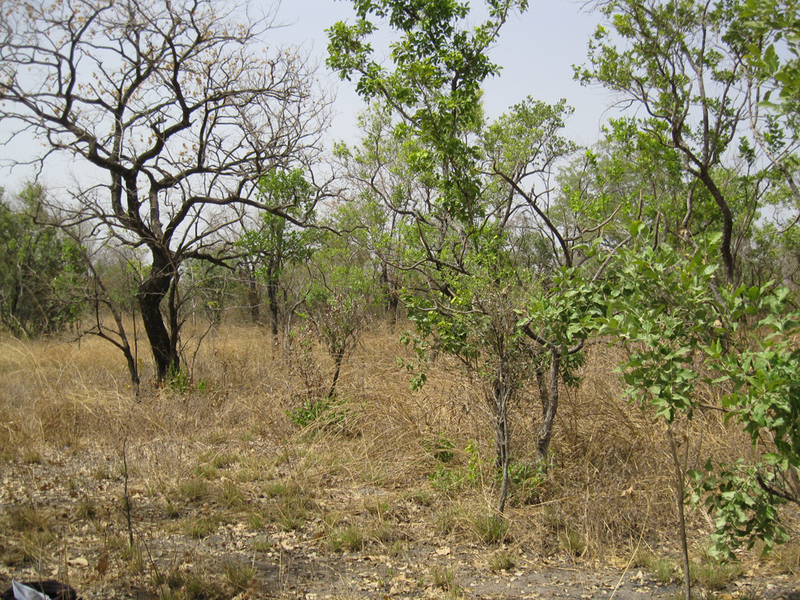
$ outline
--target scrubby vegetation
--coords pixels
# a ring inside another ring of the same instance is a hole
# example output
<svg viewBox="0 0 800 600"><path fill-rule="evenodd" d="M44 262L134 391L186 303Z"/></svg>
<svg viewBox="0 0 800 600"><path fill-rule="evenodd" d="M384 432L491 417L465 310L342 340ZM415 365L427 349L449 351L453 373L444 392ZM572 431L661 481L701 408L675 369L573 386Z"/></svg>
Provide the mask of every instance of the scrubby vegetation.
<svg viewBox="0 0 800 600"><path fill-rule="evenodd" d="M39 155L10 162L45 172L56 154L97 170L95 177L52 191L35 182L0 198L0 403L3 479L0 553L5 576L70 578L96 596L127 595L182 599L317 594L466 596L501 595L503 573L532 586L535 561L622 569L613 587L653 584L691 600L693 586L709 594L761 569L795 573L800 457L798 221L797 7L785 1L614 0L597 3L602 19L576 78L612 91L629 111L607 121L596 143L582 149L562 133L571 107L522 98L496 119L483 113L483 88L501 69L490 56L508 19L529 8L526 0L487 0L481 12L453 0L355 0L356 21L330 24L326 65L354 85L364 101L360 138L325 147L329 100L296 52L264 48L271 22L219 0L97 3L67 0L11 3L0 12L0 115L11 141L35 132L49 146ZM384 27L391 38L388 54L377 52L371 37Z"/></svg>
<svg viewBox="0 0 800 600"><path fill-rule="evenodd" d="M598 343L588 348L579 388L564 387L546 474L537 468L535 438L523 434L541 411L535 385L526 386L512 412L514 469L505 514L496 514L495 500L500 482L494 461L493 432L486 425L481 395L450 358L440 357L430 365L426 387L411 392L407 371L396 363L397 357L413 358L394 332L376 323L366 330L342 372L337 403L322 407L312 420L298 424L294 415L306 400L303 381L285 363L295 354L272 344L269 330L231 323L218 326L205 339L191 376L179 386L148 387L138 402L131 393L124 366L101 340L21 342L5 336L0 347L3 495L1 570L5 577L28 578L58 574L89 597L123 597L136 590L164 598L230 597L244 590L267 597L298 597L301 590L347 597L451 595L504 594L508 576L560 565L582 570L627 569L624 585L650 585L667 595L681 576L669 445L661 426L654 426L655 410L627 404L612 366L622 358L621 351ZM718 590L735 582L757 592L768 573L771 583L798 576L795 540L764 556L758 547L725 564L707 554L713 525L702 506L687 511L692 577L699 590ZM697 413L685 441L691 464L709 457L725 462L751 453L750 439L714 411ZM307 349L308 367L329 378L334 363L323 347L314 344ZM720 392L710 387L701 393L709 404ZM784 520L793 532L797 519L790 510Z"/></svg>

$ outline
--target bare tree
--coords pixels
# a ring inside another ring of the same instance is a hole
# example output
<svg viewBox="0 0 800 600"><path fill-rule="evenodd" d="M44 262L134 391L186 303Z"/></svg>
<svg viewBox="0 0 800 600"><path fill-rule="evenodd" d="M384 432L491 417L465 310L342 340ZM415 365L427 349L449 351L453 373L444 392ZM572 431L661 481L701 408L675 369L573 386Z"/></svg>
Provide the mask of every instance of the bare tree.
<svg viewBox="0 0 800 600"><path fill-rule="evenodd" d="M276 169L306 169L318 151L328 103L315 89L311 70L293 51L270 50L263 40L271 25L266 18L253 19L248 6L215 0L25 0L3 3L0 9L0 120L12 126L4 141L8 147L30 134L45 142L45 151L32 160L42 172L49 156L62 153L96 167L107 183L76 191L71 222L89 221L106 228L123 244L147 248L151 265L136 294L160 381L180 366L177 348L180 322L168 304L166 320L162 303L174 286L181 263L189 258L220 261L220 254L210 252L219 232L234 223L247 206L265 210L299 224L303 217L288 216L288 206L269 205L255 194L260 177Z"/></svg>

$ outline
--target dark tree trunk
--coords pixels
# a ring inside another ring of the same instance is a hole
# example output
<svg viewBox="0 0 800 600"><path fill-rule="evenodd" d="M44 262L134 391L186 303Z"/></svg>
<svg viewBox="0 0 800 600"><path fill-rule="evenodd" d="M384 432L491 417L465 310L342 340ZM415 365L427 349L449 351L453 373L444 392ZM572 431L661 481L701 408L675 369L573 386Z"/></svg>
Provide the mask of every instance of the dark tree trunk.
<svg viewBox="0 0 800 600"><path fill-rule="evenodd" d="M507 409L507 395L505 391L499 390L499 396L495 398L497 413L495 416L495 439L496 463L501 473L501 488L498 500L498 512L503 514L505 507L509 484L510 446L510 436Z"/></svg>
<svg viewBox="0 0 800 600"><path fill-rule="evenodd" d="M698 178L712 196L719 209L722 220L722 238L720 244L720 252L727 284L735 283L735 261L732 248L733 230L733 218L731 209L722 192L715 182L710 170L714 163L707 156L699 157L693 152L684 141L681 129L683 121L672 124L672 140L675 147L683 152L693 166L688 169L691 174Z"/></svg>
<svg viewBox="0 0 800 600"><path fill-rule="evenodd" d="M278 294L279 288L278 283L271 278L266 287L268 307L270 315L270 319L271 331L273 338L277 340L279 331L279 309Z"/></svg>
<svg viewBox="0 0 800 600"><path fill-rule="evenodd" d="M732 250L733 228L733 219L731 210L722 193L711 176L707 168L701 168L699 174L701 180L714 199L718 207L723 220L722 237L720 244L720 252L722 259L724 271L727 283L733 285L735 281L735 261Z"/></svg>
<svg viewBox="0 0 800 600"><path fill-rule="evenodd" d="M336 388L340 374L341 368L346 351L346 343L342 347L337 349L333 355L335 368L331 386L327 395L328 398L334 398L336 393Z"/></svg>
<svg viewBox="0 0 800 600"><path fill-rule="evenodd" d="M247 295L251 316L252 324L259 325L261 321L260 308L259 309L260 302L260 298L258 293L257 282L253 279L248 278L247 287Z"/></svg>
<svg viewBox="0 0 800 600"><path fill-rule="evenodd" d="M152 350L156 367L156 381L160 383L166 380L171 371L176 372L180 367L180 363L173 338L166 327L161 309L161 303L169 290L175 274L175 267L169 256L153 251L153 264L149 275L140 285L137 293L137 297L145 330Z"/></svg>
<svg viewBox="0 0 800 600"><path fill-rule="evenodd" d="M537 459L542 465L546 465L546 461L553 430L553 426L558 407L559 395L558 389L560 369L560 356L557 351L551 350L551 357L549 389L547 390L546 407L543 397L543 420L537 438ZM542 386L543 378L536 377L539 381L540 392L547 389L543 384Z"/></svg>
<svg viewBox="0 0 800 600"><path fill-rule="evenodd" d="M126 360L135 400L140 400L140 387L141 383L135 358L127 342L123 350Z"/></svg>
<svg viewBox="0 0 800 600"><path fill-rule="evenodd" d="M488 400L491 405L494 423L495 461L496 467L501 473L501 488L498 503L498 512L503 514L507 497L509 484L510 446L510 435L508 417L508 404L514 389L502 364L496 378L488 392L490 396Z"/></svg>
<svg viewBox="0 0 800 600"><path fill-rule="evenodd" d="M387 300L387 310L390 324L393 328L396 325L399 306L398 291L394 282L389 278L388 267L385 263L382 267L380 280L385 292Z"/></svg>

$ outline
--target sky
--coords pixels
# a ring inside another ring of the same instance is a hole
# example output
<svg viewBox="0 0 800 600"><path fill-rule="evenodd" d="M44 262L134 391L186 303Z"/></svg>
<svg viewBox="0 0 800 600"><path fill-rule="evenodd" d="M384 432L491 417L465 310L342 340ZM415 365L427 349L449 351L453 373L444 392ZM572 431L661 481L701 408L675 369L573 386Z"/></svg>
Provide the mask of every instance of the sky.
<svg viewBox="0 0 800 600"><path fill-rule="evenodd" d="M502 67L501 76L489 80L485 92L486 113L491 118L496 118L527 97L553 104L563 98L576 110L567 124L565 134L576 142L588 145L597 140L599 127L608 117L607 109L613 102L613 96L598 87L585 87L573 80L573 65L586 64L588 43L602 15L582 9L586 3L569 0L531 0L527 13L513 15L503 28L499 42L491 51L491 58ZM348 81L341 81L324 67L327 44L326 29L339 20L355 20L350 0L284 0L277 10L275 21L285 25L270 32L269 37L277 45L297 45L319 66L318 75L336 92L335 115L330 133L333 140L355 142L358 136L357 115L365 106ZM480 0L472 0L474 6L480 6Z"/></svg>
<svg viewBox="0 0 800 600"><path fill-rule="evenodd" d="M586 63L588 42L600 19L600 14L584 11L585 1L561 0L531 0L527 13L513 15L503 28L499 41L491 51L491 57L502 69L500 76L491 79L486 83L485 98L486 115L491 119L496 118L527 97L551 103L564 99L576 110L566 123L565 136L583 145L590 145L599 138L599 128L608 116L614 98L599 86L585 87L573 80L573 65ZM326 69L327 41L325 30L340 20L353 21L355 17L350 0L284 0L278 5L272 0L251 0L254 10L274 15L275 26L266 33L265 40L274 47L299 47L317 67L317 74L323 87L332 91L336 97L327 142L344 141L352 145L358 142L357 115L365 106L355 92L353 84L342 80ZM58 181L44 181L48 188L86 177L85 166L64 157L50 173L59 172ZM34 170L16 169L12 172L0 166L0 186L12 191L19 188L34 175ZM471 0L476 9L483 4L482 0Z"/></svg>

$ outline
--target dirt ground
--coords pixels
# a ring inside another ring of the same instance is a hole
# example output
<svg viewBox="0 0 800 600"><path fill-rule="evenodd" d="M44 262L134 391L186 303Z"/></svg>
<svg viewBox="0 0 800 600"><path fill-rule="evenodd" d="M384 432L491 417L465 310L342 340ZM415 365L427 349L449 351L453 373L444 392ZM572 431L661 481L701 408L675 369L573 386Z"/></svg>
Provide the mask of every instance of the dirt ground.
<svg viewBox="0 0 800 600"><path fill-rule="evenodd" d="M395 598L511 599L537 598L641 600L678 597L678 586L658 584L654 576L618 557L580 558L559 551L544 556L510 540L490 546L431 526L431 506L389 487L344 485L338 477L318 480L313 491L313 509L295 527L279 526L267 508L276 499L255 477L236 488L243 491L238 501L223 502L220 495L197 496L173 507L169 490L177 488L146 472L142 455L131 452L128 481L120 473L120 458L104 450L83 448L73 453L52 451L0 463L0 588L7 589L12 580L57 579L71 583L86 600L133 598L139 600L210 600L227 597L296 599ZM759 598L767 600L800 600L800 583L785 575L773 575L759 566L746 566L742 577L703 597L724 600ZM337 531L344 532L367 520L383 522L388 533L333 545L330 515L336 515ZM234 481L233 467L223 466L214 476L215 489L224 490L226 481ZM130 515L135 551L126 543L129 530L123 500L126 484L131 502ZM148 461L150 468L158 470L158 447L152 445ZM193 532L191 523L210 522L207 532ZM499 569L496 556L512 557ZM377 514L368 510L371 502L380 507ZM250 443L255 454L265 450Z"/></svg>

